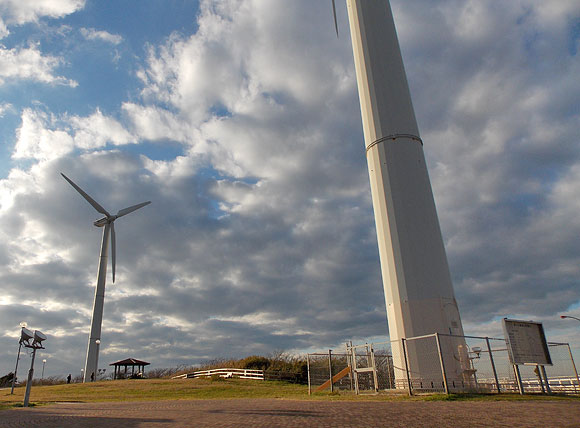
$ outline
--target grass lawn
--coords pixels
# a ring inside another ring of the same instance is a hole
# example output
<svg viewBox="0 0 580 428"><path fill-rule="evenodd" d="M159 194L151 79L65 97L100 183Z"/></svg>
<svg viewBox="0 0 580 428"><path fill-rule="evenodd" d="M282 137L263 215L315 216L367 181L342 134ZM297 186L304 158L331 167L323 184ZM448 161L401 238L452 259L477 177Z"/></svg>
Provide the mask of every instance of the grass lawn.
<svg viewBox="0 0 580 428"><path fill-rule="evenodd" d="M213 399L260 398L292 399L305 400L373 400L384 401L407 400L521 400L547 399L554 400L580 400L579 396L546 396L532 395L520 396L516 394L485 395L481 394L449 395L439 394L408 397L404 392L383 393L376 395L363 395L357 396L349 392L334 393L326 392L313 394L309 398L307 386L283 382L233 379L222 380L200 379L182 379L178 380L162 379L100 381L95 383L43 386L32 386L30 400L30 405L40 405L57 402L97 402ZM18 387L11 396L9 388L0 391L0 409L8 408L22 405L25 387Z"/></svg>

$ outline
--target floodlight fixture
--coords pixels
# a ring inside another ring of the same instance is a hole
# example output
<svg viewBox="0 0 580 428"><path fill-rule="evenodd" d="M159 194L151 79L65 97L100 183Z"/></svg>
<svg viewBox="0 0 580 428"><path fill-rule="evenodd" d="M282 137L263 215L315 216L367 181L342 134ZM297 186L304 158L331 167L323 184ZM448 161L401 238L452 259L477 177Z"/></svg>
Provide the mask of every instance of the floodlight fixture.
<svg viewBox="0 0 580 428"><path fill-rule="evenodd" d="M36 330L32 333L24 327L22 327L23 332L25 329L27 336L30 336L28 340L33 337L33 343L29 345L28 341L23 345L26 347L32 349L32 356L30 369L28 373L28 377L26 387L23 406L28 408L29 401L30 391L32 383L34 371L34 365L36 354L37 349L44 349L41 343L47 339L45 334L38 330ZM44 375L44 366L46 362L45 358L43 362L42 379Z"/></svg>
<svg viewBox="0 0 580 428"><path fill-rule="evenodd" d="M29 344L29 340L33 338L34 337L34 333L29 330L24 326L22 326L21 331L20 344Z"/></svg>
<svg viewBox="0 0 580 428"><path fill-rule="evenodd" d="M14 389L17 377L17 373L19 361L20 353L22 345L29 346L29 341L33 338L34 334L26 328L28 323L24 322L20 322L21 332L21 336L19 340L19 345L17 357L16 364L12 381L11 394L14 394Z"/></svg>
<svg viewBox="0 0 580 428"><path fill-rule="evenodd" d="M472 351L475 355L475 358L480 358L481 351L481 347L472 347Z"/></svg>
<svg viewBox="0 0 580 428"><path fill-rule="evenodd" d="M35 330L34 335L34 340L32 344L33 347L42 348L42 343L47 337L41 331L37 330Z"/></svg>

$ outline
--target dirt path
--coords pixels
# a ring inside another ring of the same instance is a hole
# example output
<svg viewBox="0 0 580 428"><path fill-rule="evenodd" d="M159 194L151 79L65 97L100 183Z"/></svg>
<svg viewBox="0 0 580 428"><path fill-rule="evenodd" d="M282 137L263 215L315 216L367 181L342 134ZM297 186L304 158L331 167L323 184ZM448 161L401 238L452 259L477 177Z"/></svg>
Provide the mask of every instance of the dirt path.
<svg viewBox="0 0 580 428"><path fill-rule="evenodd" d="M520 427L524 428L539 427L580 427L580 401L535 401L456 402L331 402L260 399L237 399L233 400L217 400L102 403L63 403L35 408L19 408L0 412L0 427L113 427L273 427L409 427Z"/></svg>

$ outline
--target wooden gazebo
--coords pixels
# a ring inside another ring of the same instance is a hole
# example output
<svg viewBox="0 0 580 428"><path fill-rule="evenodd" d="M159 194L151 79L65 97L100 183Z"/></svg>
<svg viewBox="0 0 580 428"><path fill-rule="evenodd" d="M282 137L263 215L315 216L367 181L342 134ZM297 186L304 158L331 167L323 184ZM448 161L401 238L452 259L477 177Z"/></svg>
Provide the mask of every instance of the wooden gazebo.
<svg viewBox="0 0 580 428"><path fill-rule="evenodd" d="M151 363L132 358L128 358L123 360L115 362L110 364L110 366L114 366L114 379L121 378L121 377L126 378L128 374L128 368L131 367L131 371L129 376L133 377L137 376L142 377L144 373L145 367ZM135 367L137 367L137 373L135 373ZM124 372L122 371L122 367L124 367Z"/></svg>

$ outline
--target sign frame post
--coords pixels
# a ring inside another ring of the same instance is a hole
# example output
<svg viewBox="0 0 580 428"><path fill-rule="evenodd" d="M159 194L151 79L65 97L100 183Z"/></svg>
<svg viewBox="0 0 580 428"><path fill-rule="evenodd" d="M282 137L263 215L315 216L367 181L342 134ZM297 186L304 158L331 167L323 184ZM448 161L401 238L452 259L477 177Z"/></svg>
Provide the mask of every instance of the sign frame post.
<svg viewBox="0 0 580 428"><path fill-rule="evenodd" d="M548 379L545 372L545 365L553 365L542 323L531 321L518 320L504 318L502 322L510 363L513 365L520 394L524 393L522 381L518 365L531 365L540 366L546 382L548 385Z"/></svg>

